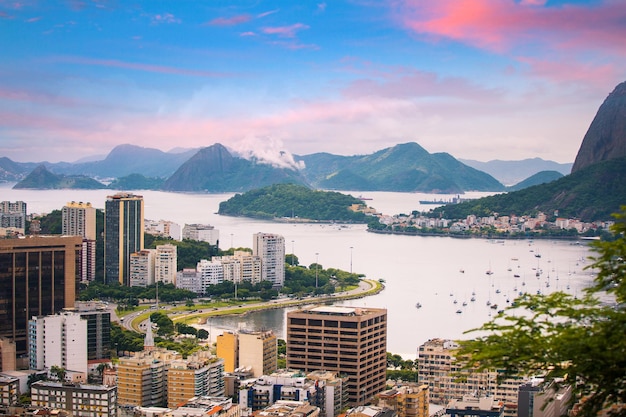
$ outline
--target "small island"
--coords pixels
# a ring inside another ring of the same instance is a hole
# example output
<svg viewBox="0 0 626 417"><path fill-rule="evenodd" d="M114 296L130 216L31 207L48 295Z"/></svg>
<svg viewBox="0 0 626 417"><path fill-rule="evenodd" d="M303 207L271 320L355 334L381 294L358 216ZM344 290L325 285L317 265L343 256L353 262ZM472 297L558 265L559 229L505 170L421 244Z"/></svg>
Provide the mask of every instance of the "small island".
<svg viewBox="0 0 626 417"><path fill-rule="evenodd" d="M313 190L303 185L283 183L253 190L241 194L237 194L225 202L220 203L218 215L239 216L279 221L312 222L368 223L372 218L369 214L375 211L367 207L361 199L337 192Z"/></svg>

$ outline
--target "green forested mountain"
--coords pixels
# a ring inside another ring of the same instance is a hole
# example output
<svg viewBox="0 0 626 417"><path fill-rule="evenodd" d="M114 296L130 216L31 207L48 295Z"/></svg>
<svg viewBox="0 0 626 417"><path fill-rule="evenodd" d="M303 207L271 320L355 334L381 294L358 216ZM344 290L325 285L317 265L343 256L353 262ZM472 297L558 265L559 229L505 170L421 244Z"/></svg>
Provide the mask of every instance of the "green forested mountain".
<svg viewBox="0 0 626 417"><path fill-rule="evenodd" d="M471 214L479 216L486 216L495 213L502 215L516 215L535 214L540 211L552 217L557 211L559 217L579 218L584 221L607 220L611 219L611 214L619 211L621 205L626 205L626 158L620 158L594 164L550 183L529 187L519 191L495 195L465 202L460 204L439 207L431 211L432 216L443 216L450 219L462 219Z"/></svg>
<svg viewBox="0 0 626 417"><path fill-rule="evenodd" d="M393 146L368 155L344 157L322 153L298 157L308 167L302 171L309 182L318 188L344 190L418 192L439 193L461 193L465 191L502 191L505 187L494 178L487 174L463 164L447 153L439 153L431 154L418 144L413 142Z"/></svg>
<svg viewBox="0 0 626 417"><path fill-rule="evenodd" d="M301 185L293 184L278 184L258 189L252 190L242 194L238 194L224 202L220 203L218 214L236 216L276 219L283 218L304 219L320 221L334 221L367 223L367 216L363 213L351 211L349 207L354 204L364 204L361 200L354 197L336 192L319 191L313 190Z"/></svg>
<svg viewBox="0 0 626 417"><path fill-rule="evenodd" d="M48 171L44 165L40 165L21 181L14 186L15 189L99 189L106 188L105 185L89 177L81 175L58 175Z"/></svg>
<svg viewBox="0 0 626 417"><path fill-rule="evenodd" d="M541 171L518 183L510 187L506 187L508 191L517 191L531 186L538 185L554 181L563 177L564 175L557 171Z"/></svg>
<svg viewBox="0 0 626 417"><path fill-rule="evenodd" d="M118 178L109 184L108 188L116 190L157 190L161 188L165 180L160 178L146 177L140 174L131 174L124 177Z"/></svg>

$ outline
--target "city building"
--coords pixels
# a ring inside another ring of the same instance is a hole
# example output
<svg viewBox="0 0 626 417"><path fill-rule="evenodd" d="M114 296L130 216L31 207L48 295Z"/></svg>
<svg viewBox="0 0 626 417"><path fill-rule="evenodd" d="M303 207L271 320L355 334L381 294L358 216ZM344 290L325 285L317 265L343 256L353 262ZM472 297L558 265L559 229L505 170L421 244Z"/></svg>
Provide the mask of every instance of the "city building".
<svg viewBox="0 0 626 417"><path fill-rule="evenodd" d="M339 415L344 408L346 401L342 387L343 379L330 372L318 371L306 375L300 371L280 370L270 375L264 375L257 379L244 381L239 390L239 405L243 411L255 411L264 409L280 400L307 401L312 405L318 407L322 416L327 417L333 417Z"/></svg>
<svg viewBox="0 0 626 417"><path fill-rule="evenodd" d="M284 237L276 234L268 233L257 233L253 235L253 255L261 258L262 274L261 272L262 280L271 282L274 288L278 289L283 288L285 276L285 242Z"/></svg>
<svg viewBox="0 0 626 417"><path fill-rule="evenodd" d="M0 337L7 337L15 342L15 348L18 359L16 367L28 367L28 321L34 316L40 316L58 313L64 308L70 308L74 306L77 288L77 267L83 238L70 236L31 236L21 239L0 239Z"/></svg>
<svg viewBox="0 0 626 417"><path fill-rule="evenodd" d="M311 405L306 401L279 400L262 410L259 414L264 417L318 417L320 414L320 408Z"/></svg>
<svg viewBox="0 0 626 417"><path fill-rule="evenodd" d="M17 404L19 399L20 394L19 381L17 378L4 376L0 376L0 405L4 406L8 406Z"/></svg>
<svg viewBox="0 0 626 417"><path fill-rule="evenodd" d="M155 221L145 219L145 232L153 235L167 237L179 241L181 240L181 230L180 225L171 221L163 220Z"/></svg>
<svg viewBox="0 0 626 417"><path fill-rule="evenodd" d="M431 339L418 347L418 381L423 384L428 384L431 404L446 405L449 401L478 393L481 396L490 396L501 402L504 406L504 415L510 417L517 416L518 393L520 385L524 383L526 379L518 378L499 379L497 370L490 370L482 371L467 369L457 362L455 355L456 351L459 347L455 341L440 339Z"/></svg>
<svg viewBox="0 0 626 417"><path fill-rule="evenodd" d="M197 294L202 294L201 278L200 274L193 268L184 268L183 270L177 271L176 280L176 287L182 289L186 290L191 291Z"/></svg>
<svg viewBox="0 0 626 417"><path fill-rule="evenodd" d="M287 368L309 372L319 370L331 371L347 377L348 403L353 406L361 405L382 391L386 384L387 310L379 308L367 308L335 306L320 306L287 312Z"/></svg>
<svg viewBox="0 0 626 417"><path fill-rule="evenodd" d="M567 385L562 385L557 382L553 382L544 385L544 380L541 378L536 378L520 386L519 391L518 408L517 417L558 417L566 415L570 415L572 392L571 386Z"/></svg>
<svg viewBox="0 0 626 417"><path fill-rule="evenodd" d="M31 384L31 406L36 407L64 410L74 416L89 417L117 417L117 387L111 386L84 384L73 384L45 381L39 381Z"/></svg>
<svg viewBox="0 0 626 417"><path fill-rule="evenodd" d="M6 337L0 337L0 372L11 371L16 370L16 348L15 343L13 340Z"/></svg>
<svg viewBox="0 0 626 417"><path fill-rule="evenodd" d="M65 311L57 315L37 316L29 321L29 347L30 369L40 370L49 369L55 366L63 368L68 371L72 371L83 375L82 381L86 381L88 369L87 356L87 322L76 312Z"/></svg>
<svg viewBox="0 0 626 417"><path fill-rule="evenodd" d="M195 397L206 396L224 396L224 382L223 378L224 368L224 361L214 356L207 351L199 351L185 359L178 359L171 362L167 372L167 404L170 408L179 406L186 403L191 399Z"/></svg>
<svg viewBox="0 0 626 417"><path fill-rule="evenodd" d="M155 283L155 257L156 251L153 249L143 249L143 250L130 254L129 264L130 264L129 286L135 286L146 287Z"/></svg>
<svg viewBox="0 0 626 417"><path fill-rule="evenodd" d="M183 358L178 352L155 348L133 353L132 357L120 357L117 371L118 403L122 406L138 406L145 407L166 405L167 399L167 371L172 361Z"/></svg>
<svg viewBox="0 0 626 417"><path fill-rule="evenodd" d="M172 284L176 285L177 267L177 246L170 244L163 245L157 245L156 248L154 266L154 278L156 282L167 284Z"/></svg>
<svg viewBox="0 0 626 417"><path fill-rule="evenodd" d="M144 201L142 196L125 193L119 193L112 196L108 196L105 205L105 214L104 277L106 284L117 281L121 284L128 286L130 282L130 254L144 250Z"/></svg>
<svg viewBox="0 0 626 417"><path fill-rule="evenodd" d="M88 362L89 364L102 362L103 360L108 361L111 357L111 313L107 305L103 303L91 302L76 302L75 311L80 315L82 319L87 321L87 342Z"/></svg>
<svg viewBox="0 0 626 417"><path fill-rule="evenodd" d="M209 225L197 224L185 224L183 228L182 235L182 239L188 239L198 241L208 242L211 246L219 246L219 230L216 230L213 226Z"/></svg>
<svg viewBox="0 0 626 417"><path fill-rule="evenodd" d="M469 396L463 396L462 399L454 399L449 402L446 408L446 414L448 414L452 417L460 416L493 417L502 417L504 414L504 404L492 397L484 397L486 396L477 397L467 395Z"/></svg>
<svg viewBox="0 0 626 417"><path fill-rule="evenodd" d="M216 355L220 358L224 360L224 372L233 373L239 367L238 363L239 353L239 341L237 333L235 333L226 331L216 337Z"/></svg>
<svg viewBox="0 0 626 417"><path fill-rule="evenodd" d="M236 283L240 283L244 281L248 281L255 285L262 280L262 261L260 257L252 255L250 252L244 251L235 251L232 256L213 257L213 260L217 260L220 261L224 270L224 280Z"/></svg>
<svg viewBox="0 0 626 417"><path fill-rule="evenodd" d="M251 331L241 330L236 333L230 332L226 332L216 337L217 348L216 352L217 356L223 359L225 372L231 373L240 368L245 369L250 371L253 377L257 377L270 374L277 370L277 339L272 331Z"/></svg>
<svg viewBox="0 0 626 417"><path fill-rule="evenodd" d="M0 227L4 232L5 235L13 232L24 235L25 231L27 204L22 201L10 202L12 201L2 201L0 204Z"/></svg>
<svg viewBox="0 0 626 417"><path fill-rule="evenodd" d="M251 369L253 376L257 377L273 373L277 368L277 338L272 331L242 331L238 332L238 363L237 367L248 367Z"/></svg>
<svg viewBox="0 0 626 417"><path fill-rule="evenodd" d="M72 236L81 236L83 239L79 270L80 272L80 280L84 282L92 281L95 279L96 269L96 210L90 203L76 202L73 201L66 204L62 209L62 234Z"/></svg>
<svg viewBox="0 0 626 417"><path fill-rule="evenodd" d="M216 417L240 417L239 407L237 404L233 404L232 398L225 397L205 396L190 398L184 405L177 408L171 412L171 417L203 417L207 416Z"/></svg>
<svg viewBox="0 0 626 417"><path fill-rule="evenodd" d="M219 284L224 281L224 270L222 266L221 261L210 261L203 259L197 263L196 269L200 277L201 294L205 294L208 286Z"/></svg>
<svg viewBox="0 0 626 417"><path fill-rule="evenodd" d="M378 397L380 400L379 406L385 407L394 410L398 417L429 417L429 390L428 385L422 384L408 384L395 387L380 393Z"/></svg>

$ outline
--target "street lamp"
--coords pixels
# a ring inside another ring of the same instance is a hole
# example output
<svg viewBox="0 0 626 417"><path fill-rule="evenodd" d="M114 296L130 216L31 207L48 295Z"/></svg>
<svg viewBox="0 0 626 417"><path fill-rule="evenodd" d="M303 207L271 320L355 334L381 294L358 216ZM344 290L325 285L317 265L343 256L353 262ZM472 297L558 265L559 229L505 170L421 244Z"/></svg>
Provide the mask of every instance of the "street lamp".
<svg viewBox="0 0 626 417"><path fill-rule="evenodd" d="M292 249L291 264L292 268L294 265L294 259L295 255L294 244L295 241L293 240L291 241L292 245Z"/></svg>
<svg viewBox="0 0 626 417"><path fill-rule="evenodd" d="M231 238L231 248L233 248L233 233L230 234Z"/></svg>
<svg viewBox="0 0 626 417"><path fill-rule="evenodd" d="M353 257L352 256L353 252L353 248L351 245L350 250L350 272L352 275L352 261Z"/></svg>
<svg viewBox="0 0 626 417"><path fill-rule="evenodd" d="M315 253L316 257L315 272L315 284L316 290L318 287L318 259L319 253Z"/></svg>

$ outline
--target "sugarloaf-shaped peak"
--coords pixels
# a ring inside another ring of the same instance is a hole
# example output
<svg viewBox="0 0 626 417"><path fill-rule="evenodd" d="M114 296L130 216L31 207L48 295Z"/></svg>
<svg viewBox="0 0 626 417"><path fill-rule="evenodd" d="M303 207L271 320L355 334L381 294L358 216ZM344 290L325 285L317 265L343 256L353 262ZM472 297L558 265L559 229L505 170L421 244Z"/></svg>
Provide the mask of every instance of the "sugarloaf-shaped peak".
<svg viewBox="0 0 626 417"><path fill-rule="evenodd" d="M573 173L598 162L610 160L626 156L626 82L622 82L607 97L598 110L584 138L575 160L572 170Z"/></svg>

